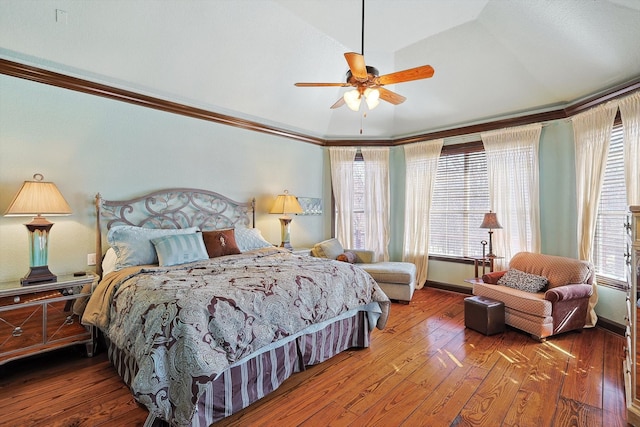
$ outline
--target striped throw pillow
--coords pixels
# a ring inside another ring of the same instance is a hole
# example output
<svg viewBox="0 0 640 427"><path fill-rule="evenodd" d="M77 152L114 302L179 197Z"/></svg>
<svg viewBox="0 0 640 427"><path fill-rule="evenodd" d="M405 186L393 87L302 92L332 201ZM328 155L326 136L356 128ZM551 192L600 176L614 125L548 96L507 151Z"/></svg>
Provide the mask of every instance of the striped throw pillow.
<svg viewBox="0 0 640 427"><path fill-rule="evenodd" d="M151 240L156 250L160 266L169 266L204 260L209 258L204 243L203 238L201 233L171 235L153 239Z"/></svg>

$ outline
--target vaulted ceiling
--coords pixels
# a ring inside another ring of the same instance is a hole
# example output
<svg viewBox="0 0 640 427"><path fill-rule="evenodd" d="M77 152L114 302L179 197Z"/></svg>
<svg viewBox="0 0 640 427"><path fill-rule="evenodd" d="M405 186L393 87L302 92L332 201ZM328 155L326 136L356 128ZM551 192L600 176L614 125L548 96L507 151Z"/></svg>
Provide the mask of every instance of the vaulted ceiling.
<svg viewBox="0 0 640 427"><path fill-rule="evenodd" d="M408 99L397 107L384 102L366 114L343 107L333 110L329 108L348 88L295 88L295 82L343 82L348 68L344 52L361 52L361 0L204 0L198 1L112 0L93 1L75 0L1 0L0 5L0 57L124 89L324 139L397 138L565 107L607 90L640 79L640 0L366 0L364 54L367 63L385 74L429 63L436 70L433 78L386 86Z"/></svg>

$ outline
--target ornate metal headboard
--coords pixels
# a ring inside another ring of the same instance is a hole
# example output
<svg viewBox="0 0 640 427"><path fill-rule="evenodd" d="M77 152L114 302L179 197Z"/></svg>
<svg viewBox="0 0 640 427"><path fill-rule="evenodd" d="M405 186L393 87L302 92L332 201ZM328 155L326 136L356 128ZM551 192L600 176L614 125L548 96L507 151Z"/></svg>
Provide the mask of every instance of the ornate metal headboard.
<svg viewBox="0 0 640 427"><path fill-rule="evenodd" d="M96 245L97 273L101 275L102 244L103 232L116 225L130 225L151 228L184 228L196 226L204 231L217 229L230 228L240 225L253 227L255 223L255 199L245 203L237 202L217 193L206 190L183 188L174 188L157 191L134 199L119 201L112 201L104 200L98 192L96 196ZM105 227L103 231L103 221Z"/></svg>

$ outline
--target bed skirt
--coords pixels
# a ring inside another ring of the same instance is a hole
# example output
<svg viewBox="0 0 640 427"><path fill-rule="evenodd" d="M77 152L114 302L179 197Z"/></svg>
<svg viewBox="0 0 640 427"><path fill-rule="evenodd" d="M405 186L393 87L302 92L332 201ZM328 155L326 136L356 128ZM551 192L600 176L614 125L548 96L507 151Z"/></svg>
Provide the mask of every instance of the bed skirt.
<svg viewBox="0 0 640 427"><path fill-rule="evenodd" d="M196 412L191 423L191 427L206 427L245 408L275 390L294 373L302 371L305 367L320 363L347 349L369 347L371 330L375 324L366 311L357 311L346 317L316 325L310 330L288 340L277 343L278 345L239 361L210 381L198 402ZM107 341L109 358L124 382L129 386L138 369L135 360L124 351ZM143 426L150 427L169 426L167 422L150 414Z"/></svg>

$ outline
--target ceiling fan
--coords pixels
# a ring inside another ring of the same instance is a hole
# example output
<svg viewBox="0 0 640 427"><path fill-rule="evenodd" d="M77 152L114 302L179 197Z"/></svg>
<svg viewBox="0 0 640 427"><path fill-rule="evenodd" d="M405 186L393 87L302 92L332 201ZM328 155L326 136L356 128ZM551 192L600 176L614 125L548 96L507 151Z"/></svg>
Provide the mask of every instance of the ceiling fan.
<svg viewBox="0 0 640 427"><path fill-rule="evenodd" d="M335 109L340 107L346 103L349 108L354 111L359 111L363 96L370 111L375 108L381 99L395 105L400 104L405 101L406 97L384 88L383 85L394 84L433 77L434 70L429 64L380 76L378 70L374 67L366 65L364 57L364 0L362 0L362 54L347 51L344 55L349 67L345 83L294 83L299 87L327 87L332 86L356 88L347 92L329 108Z"/></svg>

